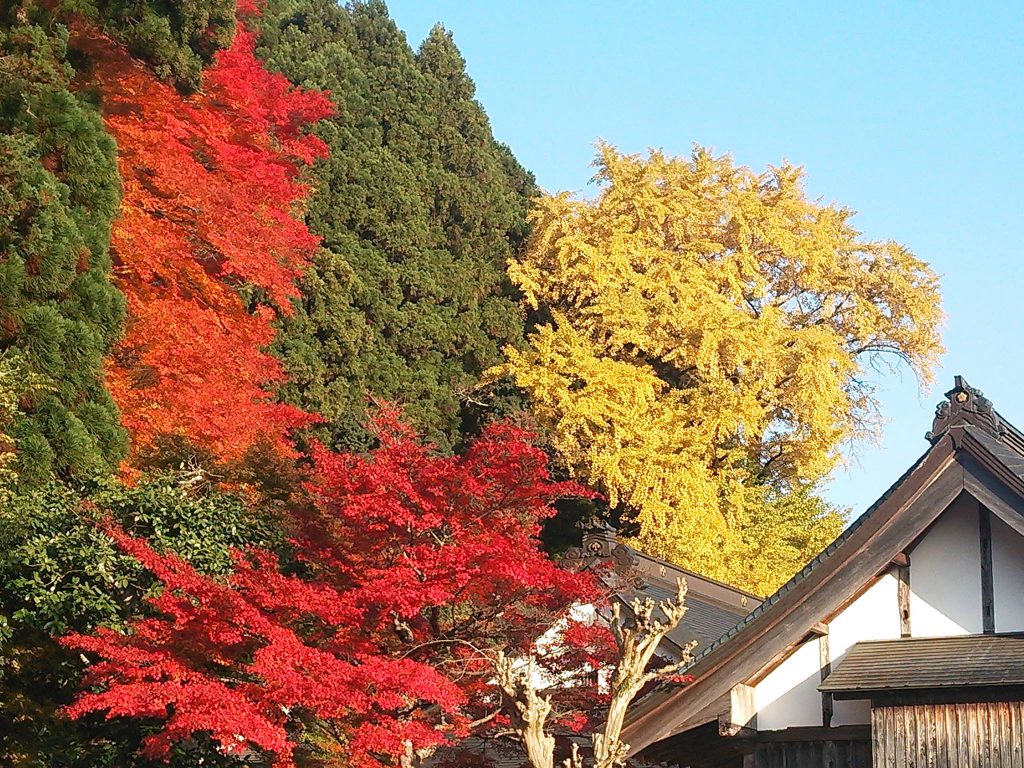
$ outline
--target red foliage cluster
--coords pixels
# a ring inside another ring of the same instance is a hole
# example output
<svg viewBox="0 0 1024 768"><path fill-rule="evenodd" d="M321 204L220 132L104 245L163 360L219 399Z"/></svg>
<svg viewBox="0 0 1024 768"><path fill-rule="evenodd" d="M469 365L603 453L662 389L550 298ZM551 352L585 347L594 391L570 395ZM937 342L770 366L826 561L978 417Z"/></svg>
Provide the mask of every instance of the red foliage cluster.
<svg viewBox="0 0 1024 768"><path fill-rule="evenodd" d="M312 422L313 416L274 402L269 389L283 377L282 366L263 349L272 340L274 312L288 312L297 279L319 242L294 215L306 192L297 175L301 166L327 151L321 140L303 133L310 123L329 114L332 106L324 93L297 90L281 76L269 73L254 55L255 34L241 23L234 42L204 75L202 93L187 98L156 77L121 46L84 24L76 30L76 45L90 55L108 129L117 140L125 197L112 234L116 282L128 298L129 320L126 335L108 366L108 382L138 451L162 434L180 435L226 459L238 458L257 441L268 441L286 454L291 451L288 430Z"/></svg>
<svg viewBox="0 0 1024 768"><path fill-rule="evenodd" d="M499 648L524 650L576 600L594 598L597 589L591 575L562 571L542 552L538 527L558 497L587 493L575 484L550 481L544 452L531 445L527 434L511 426L492 426L460 457L437 456L391 413L384 413L376 424L380 446L367 456L317 453L316 506L297 518L290 568L282 573L274 556L262 551L239 552L234 574L225 585L202 575L173 556L156 554L145 543L114 532L121 546L144 563L166 586L152 604L156 616L135 621L126 635L109 631L65 637L63 644L100 658L88 669L87 691L68 710L75 717L91 712L161 719L164 727L145 744L147 755L164 755L172 742L207 732L228 752L252 750L271 755L279 766L291 765L295 738L314 750L339 753L356 766L391 764L409 748L421 749L465 735L471 721L497 709L483 654Z"/></svg>

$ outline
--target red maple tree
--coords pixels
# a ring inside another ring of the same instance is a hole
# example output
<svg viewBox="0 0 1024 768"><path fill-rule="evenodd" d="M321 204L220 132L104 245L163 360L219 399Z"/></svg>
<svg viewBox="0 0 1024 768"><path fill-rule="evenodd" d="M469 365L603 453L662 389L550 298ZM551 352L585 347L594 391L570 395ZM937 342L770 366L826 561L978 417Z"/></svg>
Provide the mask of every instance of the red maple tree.
<svg viewBox="0 0 1024 768"><path fill-rule="evenodd" d="M255 34L244 21L256 8L247 2L232 47L217 54L214 64L204 73L201 92L188 98L157 78L121 46L85 23L75 26L75 45L89 56L107 127L117 141L125 197L112 233L116 280L127 298L129 317L126 334L108 364L107 379L138 452L160 435L179 435L225 459L238 458L257 442L268 442L287 455L293 450L286 437L290 429L310 423L315 417L274 401L271 390L284 376L281 364L264 350L274 336L274 313L287 313L297 290L295 282L319 243L296 215L307 192L298 175L302 166L325 153L325 144L305 132L310 123L332 112L326 94L294 88L282 76L268 72L254 55Z"/></svg>
<svg viewBox="0 0 1024 768"><path fill-rule="evenodd" d="M237 553L234 573L224 584L201 574L172 555L155 553L146 543L114 530L116 541L157 576L165 588L151 603L155 615L134 621L125 635L109 630L66 636L62 643L99 659L87 671L86 689L68 710L74 718L93 712L161 720L163 727L143 745L147 756L166 755L171 744L199 733L209 734L226 753L257 751L279 766L291 766L297 741L327 764L365 766L389 765L467 733L473 723L499 723L488 654L500 648L522 653L576 600L594 599L598 589L591 574L563 571L543 553L537 534L557 497L586 494L582 487L550 480L545 455L522 429L506 425L493 425L459 457L438 456L391 412L384 412L375 425L380 446L365 456L316 451L316 480L309 486L316 503L296 516L292 558L284 571L273 554L257 550Z"/></svg>

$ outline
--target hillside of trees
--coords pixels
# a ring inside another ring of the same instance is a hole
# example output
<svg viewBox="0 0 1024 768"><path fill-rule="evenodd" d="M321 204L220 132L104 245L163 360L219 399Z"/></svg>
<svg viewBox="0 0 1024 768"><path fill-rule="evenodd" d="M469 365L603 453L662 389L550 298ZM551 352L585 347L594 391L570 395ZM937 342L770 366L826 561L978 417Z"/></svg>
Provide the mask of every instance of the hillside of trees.
<svg viewBox="0 0 1024 768"><path fill-rule="evenodd" d="M85 0L69 4L21 0L0 5L0 764L18 766L413 766L448 745L501 724L489 657L526 650L576 602L600 599L600 583L557 564L580 516L616 521L638 548L759 594L768 594L832 539L846 520L818 494L842 449L868 432L876 404L863 372L887 359L906 364L926 382L941 352L938 279L900 244L865 241L845 209L808 198L794 166L752 170L698 148L690 158L631 156L600 144L595 198L546 193L493 132L452 32L438 26L414 49L380 0L339 5L332 0ZM606 663L609 637L568 623L564 655L548 660L558 675ZM557 727L580 729L599 696L587 679L566 687L552 717Z"/></svg>

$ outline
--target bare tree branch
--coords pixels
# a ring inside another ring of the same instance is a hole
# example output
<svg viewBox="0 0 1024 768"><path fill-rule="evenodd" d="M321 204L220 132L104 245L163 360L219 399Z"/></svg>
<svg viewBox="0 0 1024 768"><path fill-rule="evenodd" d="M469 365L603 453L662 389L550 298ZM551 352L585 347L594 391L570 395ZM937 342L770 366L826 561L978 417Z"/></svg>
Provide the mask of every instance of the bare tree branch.
<svg viewBox="0 0 1024 768"><path fill-rule="evenodd" d="M677 593L674 599L657 603L651 599L636 599L628 606L631 616L624 616L623 603L613 602L609 628L617 644L618 656L610 681L611 696L601 731L592 735L594 751L593 768L623 768L630 746L621 741L621 734L628 708L644 686L656 680L674 677L692 661L693 643L687 645L680 660L659 669L647 671L656 651L666 635L677 627L685 615L686 584L681 578L677 583ZM517 737L523 745L532 768L554 768L554 737L547 731L547 720L551 710L551 696L541 696L536 687L537 676L534 660L513 660L500 653L495 663L497 682L502 691L502 706ZM566 768L587 768L577 746L573 744L571 756L562 763ZM659 612L664 618L655 618Z"/></svg>

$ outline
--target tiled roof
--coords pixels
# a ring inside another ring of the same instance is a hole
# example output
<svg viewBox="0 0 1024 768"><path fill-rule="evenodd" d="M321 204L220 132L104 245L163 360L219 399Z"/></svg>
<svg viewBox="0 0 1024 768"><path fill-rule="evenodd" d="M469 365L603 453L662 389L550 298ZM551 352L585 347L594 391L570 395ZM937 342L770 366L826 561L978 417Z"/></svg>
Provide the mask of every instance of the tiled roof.
<svg viewBox="0 0 1024 768"><path fill-rule="evenodd" d="M788 581L713 642L704 647L694 658L695 662L729 640L745 626L767 611L798 584L818 568L825 564L842 545L892 494L918 467L929 454L926 450L911 467L884 492L882 496L846 528L834 541ZM1008 435L1001 440L991 436L984 430L971 425L959 427L968 432L1015 474L1024 479L1024 456L1018 449L1024 452L1024 434L997 413L1001 425Z"/></svg>
<svg viewBox="0 0 1024 768"><path fill-rule="evenodd" d="M908 638L896 640L859 642L852 647L838 666L818 688L822 691L837 693L872 692L973 687L1024 686L1024 667L1020 664L1024 655L1024 634L991 634L935 638Z"/></svg>
<svg viewBox="0 0 1024 768"><path fill-rule="evenodd" d="M621 562L627 552L630 565L627 579L632 585L616 593L619 599L628 606L635 598L649 598L657 602L669 601L675 597L677 579L683 579L688 587L685 602L687 610L684 620L666 637L675 653L695 641L694 654L699 653L717 640L747 614L752 606L760 603L760 598L731 586L700 575L641 552L623 544L615 544Z"/></svg>
<svg viewBox="0 0 1024 768"><path fill-rule="evenodd" d="M696 640L698 644L693 653L700 652L720 637L737 623L738 614L733 610L694 596L687 596L687 612L682 623L667 636L676 644L684 645L692 640ZM648 590L655 599L664 599L672 595L672 591L653 588Z"/></svg>

